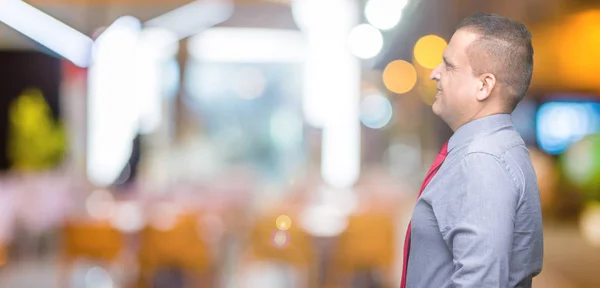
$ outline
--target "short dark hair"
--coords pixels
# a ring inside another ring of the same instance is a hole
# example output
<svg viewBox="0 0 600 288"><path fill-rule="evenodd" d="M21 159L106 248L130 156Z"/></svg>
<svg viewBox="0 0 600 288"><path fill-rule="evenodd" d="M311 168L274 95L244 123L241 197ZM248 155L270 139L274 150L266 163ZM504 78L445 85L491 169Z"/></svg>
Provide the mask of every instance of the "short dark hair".
<svg viewBox="0 0 600 288"><path fill-rule="evenodd" d="M525 95L530 84L533 71L533 47L531 41L531 34L524 24L508 18L493 14L477 13L462 20L455 30L467 29L481 36L471 44L467 52L473 71L477 75L488 72L494 74L499 82L503 83L509 98L507 104L512 111Z"/></svg>

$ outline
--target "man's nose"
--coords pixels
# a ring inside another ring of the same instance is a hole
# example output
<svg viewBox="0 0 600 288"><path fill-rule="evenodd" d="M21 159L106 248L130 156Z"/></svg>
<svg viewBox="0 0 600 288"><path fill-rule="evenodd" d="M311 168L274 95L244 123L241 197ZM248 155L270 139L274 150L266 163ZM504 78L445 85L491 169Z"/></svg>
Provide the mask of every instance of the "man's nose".
<svg viewBox="0 0 600 288"><path fill-rule="evenodd" d="M434 69L432 71L430 75L430 79L432 80L439 81L440 77L440 68L441 64Z"/></svg>

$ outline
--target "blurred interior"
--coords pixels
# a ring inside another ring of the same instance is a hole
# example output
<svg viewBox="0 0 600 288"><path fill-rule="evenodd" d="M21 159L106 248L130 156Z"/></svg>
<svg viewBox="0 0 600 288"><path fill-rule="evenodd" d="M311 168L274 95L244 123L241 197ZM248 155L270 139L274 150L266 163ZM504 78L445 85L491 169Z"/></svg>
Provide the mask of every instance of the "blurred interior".
<svg viewBox="0 0 600 288"><path fill-rule="evenodd" d="M535 53L535 72L528 95L513 114L514 123L528 145L538 178L544 214L545 255L543 272L535 279L535 288L600 288L600 31L600 2L592 0L195 0L28 0L0 0L0 261L0 287L24 287L398 287L400 280L404 234L420 184L442 143L452 135L450 129L430 111L436 84L428 78L460 19L478 11L496 13L522 21L532 30Z"/></svg>

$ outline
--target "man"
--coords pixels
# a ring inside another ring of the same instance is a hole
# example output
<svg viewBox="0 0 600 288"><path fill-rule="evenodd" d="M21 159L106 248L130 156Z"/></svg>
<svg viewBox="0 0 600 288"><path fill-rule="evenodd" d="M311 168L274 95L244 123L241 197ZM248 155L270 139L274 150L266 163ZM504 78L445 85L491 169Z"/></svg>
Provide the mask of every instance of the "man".
<svg viewBox="0 0 600 288"><path fill-rule="evenodd" d="M523 140L513 126L510 114L527 91L533 70L533 51L530 33L524 25L501 16L479 13L464 19L458 26L443 55L443 62L431 72L431 79L437 81L437 94L432 110L450 126L454 133L442 150L426 179L415 207L407 234L405 270L403 274L403 287L414 288L465 287L531 287L533 277L540 273L542 267L543 247L542 222L539 194L536 177L528 152Z"/></svg>

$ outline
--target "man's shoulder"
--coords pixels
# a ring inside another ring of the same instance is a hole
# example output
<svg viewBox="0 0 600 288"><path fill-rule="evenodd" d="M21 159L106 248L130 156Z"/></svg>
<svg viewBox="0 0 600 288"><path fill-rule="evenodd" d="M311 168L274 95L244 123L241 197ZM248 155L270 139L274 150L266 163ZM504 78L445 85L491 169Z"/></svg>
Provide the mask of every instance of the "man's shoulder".
<svg viewBox="0 0 600 288"><path fill-rule="evenodd" d="M504 175L514 182L517 188L521 189L527 180L526 178L534 177L533 169L527 148L523 140L518 132L514 130L506 130L491 134L478 136L466 147L464 159L469 164L471 173L478 173L494 171L498 172L503 171L502 173L492 173L498 177ZM483 170L473 172L475 168Z"/></svg>
<svg viewBox="0 0 600 288"><path fill-rule="evenodd" d="M500 159L507 152L516 147L520 147L526 149L523 139L517 131L510 129L498 131L492 133L483 133L474 138L467 146L465 150L465 154L481 153L490 155Z"/></svg>

